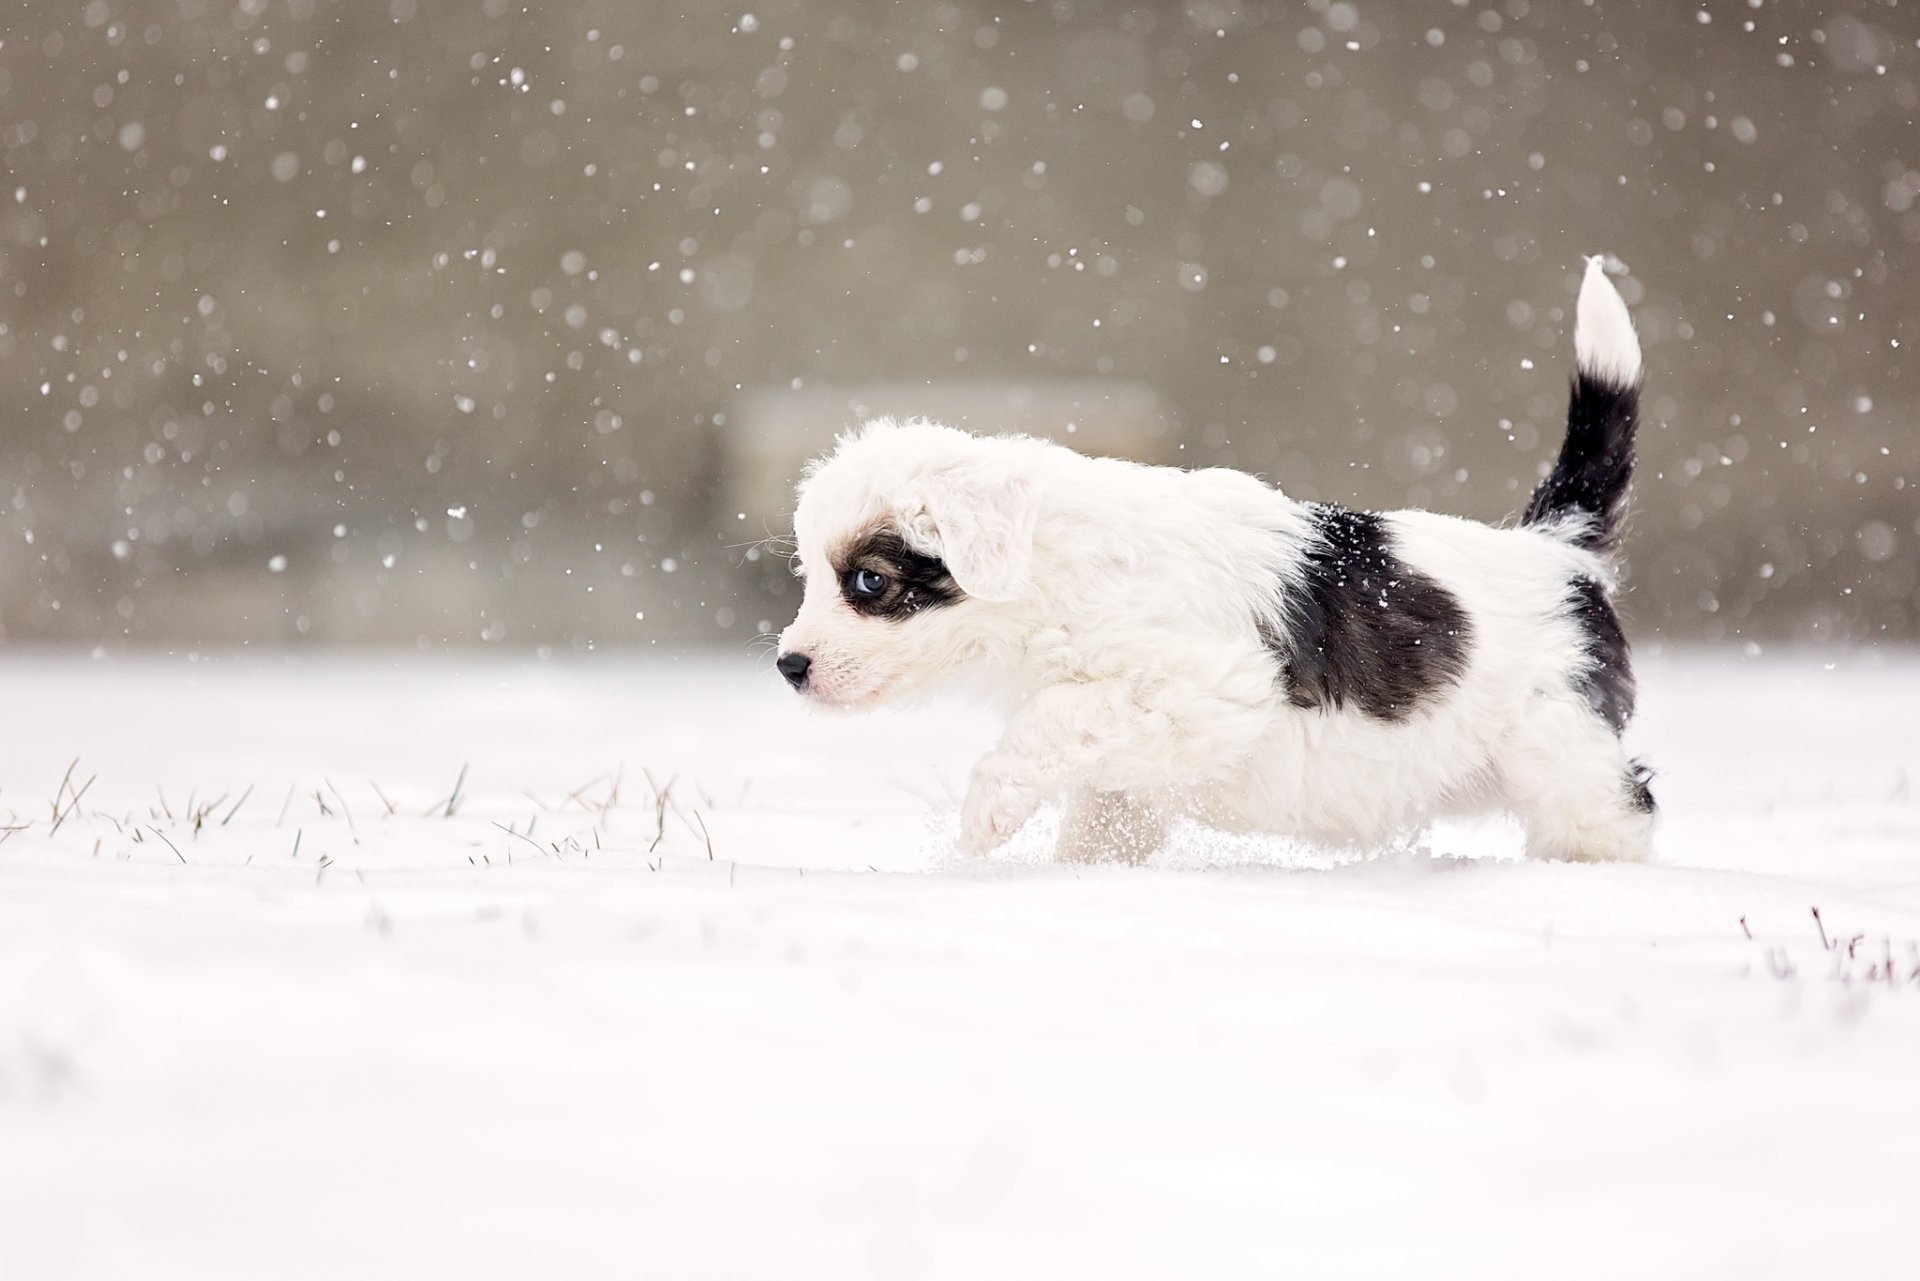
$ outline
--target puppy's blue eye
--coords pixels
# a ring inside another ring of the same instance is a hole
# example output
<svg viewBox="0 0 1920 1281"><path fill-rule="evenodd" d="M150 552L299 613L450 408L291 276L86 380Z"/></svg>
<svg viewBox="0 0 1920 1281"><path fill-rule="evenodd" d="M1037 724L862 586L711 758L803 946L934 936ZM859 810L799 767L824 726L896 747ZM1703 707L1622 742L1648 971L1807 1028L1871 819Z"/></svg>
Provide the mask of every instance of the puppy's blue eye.
<svg viewBox="0 0 1920 1281"><path fill-rule="evenodd" d="M847 579L847 587L850 594L857 599L873 599L883 594L888 585L888 581L883 575L868 569L860 569L852 572Z"/></svg>

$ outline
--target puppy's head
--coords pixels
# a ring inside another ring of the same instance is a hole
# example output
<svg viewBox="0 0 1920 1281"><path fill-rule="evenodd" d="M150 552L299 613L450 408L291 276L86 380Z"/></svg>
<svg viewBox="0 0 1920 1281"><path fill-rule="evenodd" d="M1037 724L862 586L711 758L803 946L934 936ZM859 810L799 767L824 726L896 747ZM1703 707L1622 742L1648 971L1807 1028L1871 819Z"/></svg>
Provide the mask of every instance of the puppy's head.
<svg viewBox="0 0 1920 1281"><path fill-rule="evenodd" d="M1011 607L1030 587L1038 492L1019 466L1020 441L982 438L918 420L900 426L882 419L842 439L834 452L810 466L801 483L795 519L797 570L807 582L799 615L780 637L778 667L792 687L823 705L849 709L873 705L906 694L988 652Z"/></svg>

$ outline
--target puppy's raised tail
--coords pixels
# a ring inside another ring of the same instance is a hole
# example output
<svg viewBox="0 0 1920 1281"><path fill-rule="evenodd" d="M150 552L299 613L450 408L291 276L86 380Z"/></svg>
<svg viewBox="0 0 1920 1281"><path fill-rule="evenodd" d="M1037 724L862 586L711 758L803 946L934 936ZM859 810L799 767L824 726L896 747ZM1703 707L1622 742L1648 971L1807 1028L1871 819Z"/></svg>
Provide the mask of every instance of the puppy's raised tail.
<svg viewBox="0 0 1920 1281"><path fill-rule="evenodd" d="M1642 372L1641 350L1626 305L1606 275L1601 256L1589 257L1576 308L1575 338L1576 362L1566 437L1555 465L1533 494L1521 523L1553 526L1554 533L1587 550L1610 555L1617 548L1632 474Z"/></svg>

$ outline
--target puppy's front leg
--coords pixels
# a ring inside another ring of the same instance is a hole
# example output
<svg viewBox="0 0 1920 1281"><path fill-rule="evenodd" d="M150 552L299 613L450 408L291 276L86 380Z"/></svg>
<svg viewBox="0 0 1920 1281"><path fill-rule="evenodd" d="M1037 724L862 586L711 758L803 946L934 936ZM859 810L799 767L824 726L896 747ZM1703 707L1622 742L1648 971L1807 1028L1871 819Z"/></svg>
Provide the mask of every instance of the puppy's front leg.
<svg viewBox="0 0 1920 1281"><path fill-rule="evenodd" d="M1077 782L1097 755L1099 746L1128 736L1133 727L1124 685L1115 679L1051 685L1037 692L1011 719L997 748L976 764L962 812L962 838L969 852L984 853L1000 845L1022 827L1044 803L1070 782Z"/></svg>
<svg viewBox="0 0 1920 1281"><path fill-rule="evenodd" d="M998 747L976 765L962 813L962 839L968 851L981 854L998 846L1024 825L1043 803L1070 785L1123 794L1220 778L1249 750L1264 721L1256 706L1271 687L1271 679L1242 688L1239 683L1157 680L1149 682L1114 678L1065 682L1042 689L1012 718Z"/></svg>
<svg viewBox="0 0 1920 1281"><path fill-rule="evenodd" d="M983 854L1001 845L1019 830L1058 787L1043 762L1026 759L1003 747L983 758L974 767L962 811L961 827L963 848L970 854Z"/></svg>

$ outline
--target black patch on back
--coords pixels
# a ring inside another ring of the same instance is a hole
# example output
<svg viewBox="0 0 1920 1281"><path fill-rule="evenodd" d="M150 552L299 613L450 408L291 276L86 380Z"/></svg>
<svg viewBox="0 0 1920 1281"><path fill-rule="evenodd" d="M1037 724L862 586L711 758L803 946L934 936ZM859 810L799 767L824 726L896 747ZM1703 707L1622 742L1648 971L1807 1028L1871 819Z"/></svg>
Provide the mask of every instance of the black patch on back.
<svg viewBox="0 0 1920 1281"><path fill-rule="evenodd" d="M1601 583L1584 577L1573 580L1568 598L1569 614L1580 630L1587 666L1572 677L1572 686L1617 734L1623 731L1635 709L1636 688L1631 668L1628 643L1617 615Z"/></svg>
<svg viewBox="0 0 1920 1281"><path fill-rule="evenodd" d="M835 564L843 595L858 612L875 618L901 619L925 610L950 605L965 597L941 559L913 550L895 528L880 526L857 538ZM852 574L865 568L886 577L889 586L877 598L856 598L847 587Z"/></svg>
<svg viewBox="0 0 1920 1281"><path fill-rule="evenodd" d="M1309 503L1314 532L1306 547L1302 582L1286 587L1284 628L1265 628L1263 639L1278 661L1293 706L1336 710L1350 705L1379 720L1400 721L1412 714L1424 700L1460 679L1465 670L1470 636L1469 622L1457 599L1437 582L1406 565L1393 553L1388 526L1379 515Z"/></svg>

